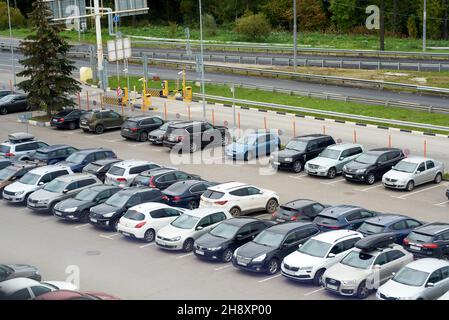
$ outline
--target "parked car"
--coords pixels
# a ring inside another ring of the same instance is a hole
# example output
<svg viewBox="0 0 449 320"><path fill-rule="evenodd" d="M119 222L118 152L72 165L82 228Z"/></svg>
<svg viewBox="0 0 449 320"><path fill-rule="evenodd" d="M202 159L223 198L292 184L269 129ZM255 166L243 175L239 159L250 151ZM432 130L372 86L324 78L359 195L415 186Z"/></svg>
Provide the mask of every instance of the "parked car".
<svg viewBox="0 0 449 320"><path fill-rule="evenodd" d="M328 231L333 230L344 229L357 230L365 220L375 217L379 215L379 213L365 209L361 207L350 205L338 205L325 208L313 221L316 225L317 224L322 231Z"/></svg>
<svg viewBox="0 0 449 320"><path fill-rule="evenodd" d="M0 156L2 156L12 160L21 160L23 161L31 159L36 150L45 147L49 145L42 141L36 139L32 134L22 132L19 132L8 135L8 140L0 144Z"/></svg>
<svg viewBox="0 0 449 320"><path fill-rule="evenodd" d="M164 124L164 120L158 116L136 116L138 117L127 118L122 125L121 130L121 136L127 139L131 139L143 142L147 141L149 132L153 131L157 129Z"/></svg>
<svg viewBox="0 0 449 320"><path fill-rule="evenodd" d="M38 296L49 292L63 289L70 290L77 290L78 288L70 282L52 281L40 282L32 279L24 278L14 278L16 279L7 280L0 283L0 300L29 300L34 298Z"/></svg>
<svg viewBox="0 0 449 320"><path fill-rule="evenodd" d="M378 149L373 149L365 152L358 156L357 158L343 166L343 176L346 180L366 183L370 185L374 184L377 180L381 180L383 175L393 167L400 161L406 158L404 154L400 149L392 148L382 148Z"/></svg>
<svg viewBox="0 0 449 320"><path fill-rule="evenodd" d="M0 113L1 115L5 115L9 113L16 112L26 111L30 110L30 105L29 105L27 100L27 96L23 94L10 94L0 98Z"/></svg>
<svg viewBox="0 0 449 320"><path fill-rule="evenodd" d="M104 159L92 162L85 166L82 171L84 173L88 173L93 174L104 183L105 181L107 171L108 172L112 165L122 161L122 160L114 158L106 158L108 159Z"/></svg>
<svg viewBox="0 0 449 320"><path fill-rule="evenodd" d="M257 130L259 131L248 133L246 134L233 143L228 145L226 148L226 154L228 158L247 161L262 156L268 156L272 153L280 149L281 145L281 141L277 133L272 132L265 130Z"/></svg>
<svg viewBox="0 0 449 320"><path fill-rule="evenodd" d="M440 300L449 300L449 291L446 292L446 293L439 298L437 299Z"/></svg>
<svg viewBox="0 0 449 320"><path fill-rule="evenodd" d="M169 204L176 207L180 207L190 209L195 209L199 207L201 196L207 189L207 188L212 186L217 185L217 183L200 180L182 180L175 183L163 190L163 194L168 198L167 200Z"/></svg>
<svg viewBox="0 0 449 320"><path fill-rule="evenodd" d="M36 150L34 154L30 159L41 162L47 165L51 165L65 160L69 156L73 153L79 151L78 149L68 145L50 145L52 146L47 146Z"/></svg>
<svg viewBox="0 0 449 320"><path fill-rule="evenodd" d="M169 125L173 125L182 121L174 120L176 121L170 120L172 121L167 121L162 124L159 128L148 133L148 140L151 144L158 145L162 145L163 143L163 138L166 132Z"/></svg>
<svg viewBox="0 0 449 320"><path fill-rule="evenodd" d="M181 121L169 125L163 138L163 145L171 149L174 148L179 151L195 152L202 149L207 146L224 146L228 143L230 136L226 127L222 126L216 126L204 121Z"/></svg>
<svg viewBox="0 0 449 320"><path fill-rule="evenodd" d="M207 233L198 238L195 242L194 247L194 254L199 258L207 260L226 262L231 262L234 250L252 240L261 232L267 228L273 225L273 223L268 221L263 221L253 218L243 217L245 218L234 218L223 221Z"/></svg>
<svg viewBox="0 0 449 320"><path fill-rule="evenodd" d="M82 115L87 112L84 110L80 110L71 108L67 108L59 112L51 118L50 123L51 127L54 127L60 129L68 129L73 130L79 128L80 119Z"/></svg>
<svg viewBox="0 0 449 320"><path fill-rule="evenodd" d="M89 218L92 225L113 230L117 230L120 219L125 213L130 208L146 202L163 202L163 195L159 189L153 189L142 187L131 187L129 188L125 188L113 195L103 203L95 206L91 208Z"/></svg>
<svg viewBox="0 0 449 320"><path fill-rule="evenodd" d="M312 134L310 135L306 135L295 137L287 143L284 149L273 153L270 158L270 162L274 168L282 170L290 170L296 173L298 173L302 171L306 162L316 157L327 147L336 143L331 136L319 134Z"/></svg>
<svg viewBox="0 0 449 320"><path fill-rule="evenodd" d="M244 270L262 273L274 274L279 271L282 260L288 255L298 248L298 245L303 243L313 236L317 235L320 231L317 226L309 222L287 222L289 223L280 224L267 228L259 234L251 241L243 245L235 250L232 260L234 266Z"/></svg>
<svg viewBox="0 0 449 320"><path fill-rule="evenodd" d="M12 160L11 160L7 158L0 158L0 170L1 170L11 165L12 164Z"/></svg>
<svg viewBox="0 0 449 320"><path fill-rule="evenodd" d="M168 225L179 216L185 212L185 209L178 208L174 208L162 203L148 202L150 203L144 203L130 208L119 221L118 230L123 236L142 240L146 242L152 242L155 238L157 232L162 228Z"/></svg>
<svg viewBox="0 0 449 320"><path fill-rule="evenodd" d="M41 281L41 275L39 271L36 267L30 265L24 264L0 264L0 282L5 281L16 278L27 278L32 279L37 281Z"/></svg>
<svg viewBox="0 0 449 320"><path fill-rule="evenodd" d="M93 132L97 134L103 134L104 130L113 129L120 129L124 121L123 116L113 110L101 109L99 110L93 110L82 114L79 123L79 127L85 132Z"/></svg>
<svg viewBox="0 0 449 320"><path fill-rule="evenodd" d="M315 158L306 162L305 167L306 173L310 175L314 175L331 178L332 179L342 172L343 166L353 160L357 157L364 152L363 146L356 144L337 144L329 146L325 149Z"/></svg>
<svg viewBox="0 0 449 320"><path fill-rule="evenodd" d="M113 164L107 172L105 176L105 184L116 185L121 187L130 186L136 176L137 177L140 173L153 169L160 168L162 167L158 164L147 161L139 160L127 160Z"/></svg>
<svg viewBox="0 0 449 320"><path fill-rule="evenodd" d="M230 212L232 216L239 216L243 214L265 210L270 214L271 214L277 210L279 201L279 196L273 191L259 188L248 184L237 182L229 182L210 187L201 195L200 208L218 208L227 212Z"/></svg>
<svg viewBox="0 0 449 320"><path fill-rule="evenodd" d="M426 257L433 257L443 259L449 259L449 224L438 222L434 223L430 223L416 228L404 239L403 244L405 249L417 257L423 258Z"/></svg>
<svg viewBox="0 0 449 320"><path fill-rule="evenodd" d="M3 191L3 199L12 203L21 203L26 205L28 201L28 197L34 192L44 187L48 183L61 176L70 174L74 172L68 167L56 165L47 166L37 167L29 171L20 178L20 179L5 187Z"/></svg>
<svg viewBox="0 0 449 320"><path fill-rule="evenodd" d="M10 90L1 89L0 92L0 98L2 98L8 95L10 95L14 93L15 92L13 92Z"/></svg>
<svg viewBox="0 0 449 320"><path fill-rule="evenodd" d="M321 233L309 239L295 251L283 259L281 266L281 274L288 279L302 282L309 281L316 285L322 285L322 276L326 270L340 261L349 251L353 249L356 242L363 238L362 234L358 232L350 230L336 230L322 233Z"/></svg>
<svg viewBox="0 0 449 320"><path fill-rule="evenodd" d="M67 157L65 161L59 162L58 165L63 165L68 166L75 172L82 172L83 168L89 164L96 161L106 159L115 159L117 158L115 154L112 150L104 148L91 148L89 149L85 149L77 151L73 153L68 157Z"/></svg>
<svg viewBox="0 0 449 320"><path fill-rule="evenodd" d="M40 166L36 163L32 162L14 162L13 164L1 170L0 171L0 200L3 196L3 191L5 187L11 184L22 177L31 170Z"/></svg>
<svg viewBox="0 0 449 320"><path fill-rule="evenodd" d="M81 191L90 187L98 185L102 185L101 181L93 175L80 173L78 174L67 175L55 178L42 188L34 192L28 197L27 206L31 210L41 212L47 212L53 214L53 210L56 204L61 201L69 198L75 195Z"/></svg>
<svg viewBox="0 0 449 320"><path fill-rule="evenodd" d="M120 300L119 298L109 294L100 292L82 292L70 290L58 290L43 294L33 299L34 300L41 300L39 301L48 300Z"/></svg>
<svg viewBox="0 0 449 320"><path fill-rule="evenodd" d="M306 199L297 199L280 205L276 211L272 215L271 220L279 222L296 221L296 220L307 221L313 221L313 219L327 207L324 205L315 201Z"/></svg>
<svg viewBox="0 0 449 320"><path fill-rule="evenodd" d="M204 234L208 232L215 227L218 223L231 218L230 214L221 210L211 208L209 209L195 209L184 213L178 217L169 224L158 231L156 235L156 245L160 248L168 250L182 250L186 252L192 251L194 246L194 241Z"/></svg>
<svg viewBox="0 0 449 320"><path fill-rule="evenodd" d="M323 275L323 287L330 292L346 296L354 296L363 299L367 297L371 291L388 281L392 277L392 273L398 271L404 266L413 261L413 255L409 253L401 246L394 243L395 235L386 233L368 236L360 240L355 244L355 248L343 257L342 260L325 271Z"/></svg>
<svg viewBox="0 0 449 320"><path fill-rule="evenodd" d="M444 172L444 165L440 162L427 158L421 157L410 157L401 161L383 176L382 181L385 188L402 189L408 191L412 191L416 186L431 182L438 184L442 181L442 177Z"/></svg>
<svg viewBox="0 0 449 320"><path fill-rule="evenodd" d="M93 207L103 203L121 189L119 187L106 185L95 185L87 188L78 193L74 196L57 203L54 208L53 213L56 217L66 220L73 221L78 221L86 223L89 222L90 209Z"/></svg>
<svg viewBox="0 0 449 320"><path fill-rule="evenodd" d="M449 200L449 187L446 191L446 196Z"/></svg>
<svg viewBox="0 0 449 320"><path fill-rule="evenodd" d="M365 220L362 224L357 230L365 236L381 233L394 233L396 237L395 243L401 244L406 236L414 229L424 224L417 220L404 215L392 214L383 214L372 218Z"/></svg>
<svg viewBox="0 0 449 320"><path fill-rule="evenodd" d="M436 300L446 293L449 289L449 262L443 260L432 258L419 259L408 264L401 269L388 281L378 288L376 295L378 299L385 300Z"/></svg>
<svg viewBox="0 0 449 320"><path fill-rule="evenodd" d="M200 180L201 178L197 175L187 173L183 171L172 168L157 168L147 171L141 173L135 177L131 185L134 186L142 185L163 190L167 188L173 184L180 181L191 180Z"/></svg>

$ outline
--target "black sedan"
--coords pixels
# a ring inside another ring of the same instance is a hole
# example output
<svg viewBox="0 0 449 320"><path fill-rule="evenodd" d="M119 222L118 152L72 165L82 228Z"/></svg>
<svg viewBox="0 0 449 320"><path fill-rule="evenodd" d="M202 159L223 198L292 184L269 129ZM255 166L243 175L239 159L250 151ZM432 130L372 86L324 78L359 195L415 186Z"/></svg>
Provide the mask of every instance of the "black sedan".
<svg viewBox="0 0 449 320"><path fill-rule="evenodd" d="M32 279L37 281L41 281L41 275L38 269L30 265L24 264L0 264L0 282L16 278L27 278Z"/></svg>
<svg viewBox="0 0 449 320"><path fill-rule="evenodd" d="M144 142L148 140L148 136L150 132L156 130L164 124L164 120L157 116L137 116L139 117L134 117L126 119L121 128L121 136L126 139L130 139L139 141Z"/></svg>
<svg viewBox="0 0 449 320"><path fill-rule="evenodd" d="M262 273L274 274L278 272L283 258L297 249L299 244L302 244L313 236L321 232L315 224L306 222L289 222L276 225L264 230L253 240L235 250L232 260L233 265L238 268L244 270Z"/></svg>
<svg viewBox="0 0 449 320"><path fill-rule="evenodd" d="M213 229L196 240L194 246L194 253L197 257L208 260L212 260L226 262L230 262L232 259L233 253L235 249L252 240L261 232L267 228L273 225L273 223L268 221L263 221L253 218L248 218L235 218L224 221L218 225Z"/></svg>
<svg viewBox="0 0 449 320"><path fill-rule="evenodd" d="M175 183L170 186L163 191L163 193L167 198L168 204L171 206L180 207L189 209L193 209L198 208L201 196L207 189L209 187L216 185L217 183L198 180L184 180Z"/></svg>
<svg viewBox="0 0 449 320"><path fill-rule="evenodd" d="M89 173L94 175L103 182L105 181L106 174L113 164L123 161L119 159L109 158L108 159L104 159L93 162L85 166L82 171L84 173Z"/></svg>
<svg viewBox="0 0 449 320"><path fill-rule="evenodd" d="M72 221L89 222L89 209L104 202L117 192L121 190L118 186L100 185L100 186L96 186L84 190L77 194L75 197L64 200L56 204L53 214L57 217L66 220Z"/></svg>
<svg viewBox="0 0 449 320"><path fill-rule="evenodd" d="M201 178L197 175L187 173L176 169L170 168L158 168L146 171L139 174L133 181L132 186L137 186L141 185L153 188L157 188L163 190L167 188L173 184L179 181L192 180L201 180Z"/></svg>
<svg viewBox="0 0 449 320"><path fill-rule="evenodd" d="M0 113L1 115L5 115L9 113L14 112L26 111L30 109L29 106L27 99L27 96L23 94L10 94L0 98Z"/></svg>
<svg viewBox="0 0 449 320"><path fill-rule="evenodd" d="M303 221L311 221L322 211L327 207L322 204L312 200L302 199L298 199L286 203L279 206L277 210L272 214L272 220L278 222L294 221L298 220Z"/></svg>
<svg viewBox="0 0 449 320"><path fill-rule="evenodd" d="M66 109L62 111L61 111L52 117L50 122L51 126L60 129L68 129L73 130L77 128L79 128L79 123L81 115L85 113L87 111L82 110L72 109Z"/></svg>

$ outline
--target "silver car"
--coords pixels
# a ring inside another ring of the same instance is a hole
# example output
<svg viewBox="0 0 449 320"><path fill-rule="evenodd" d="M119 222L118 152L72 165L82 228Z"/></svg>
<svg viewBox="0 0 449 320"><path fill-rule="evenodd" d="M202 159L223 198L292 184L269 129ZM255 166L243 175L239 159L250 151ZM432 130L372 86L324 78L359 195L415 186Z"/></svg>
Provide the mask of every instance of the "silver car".
<svg viewBox="0 0 449 320"><path fill-rule="evenodd" d="M378 299L385 300L433 300L437 299L446 293L449 289L449 262L447 261L434 258L424 258L410 263L395 274L393 278L379 288L376 295Z"/></svg>
<svg viewBox="0 0 449 320"><path fill-rule="evenodd" d="M11 160L31 160L37 149L48 146L48 144L44 142L36 140L34 136L31 134L23 132L18 132L8 135L8 140L0 144L0 155L7 158Z"/></svg>
<svg viewBox="0 0 449 320"><path fill-rule="evenodd" d="M442 180L444 169L444 165L441 163L432 159L421 157L410 157L401 161L383 176L382 181L385 188L403 189L407 191L412 191L415 186L421 185L430 182L440 183Z"/></svg>

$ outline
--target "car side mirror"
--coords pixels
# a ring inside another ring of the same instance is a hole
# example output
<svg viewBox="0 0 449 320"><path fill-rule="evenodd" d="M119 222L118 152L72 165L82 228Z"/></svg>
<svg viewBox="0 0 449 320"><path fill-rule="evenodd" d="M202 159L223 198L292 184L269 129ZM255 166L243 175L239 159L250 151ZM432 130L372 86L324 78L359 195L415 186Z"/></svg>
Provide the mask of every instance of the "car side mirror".
<svg viewBox="0 0 449 320"><path fill-rule="evenodd" d="M66 189L65 189L61 192L65 194L70 190Z"/></svg>
<svg viewBox="0 0 449 320"><path fill-rule="evenodd" d="M375 266L374 264L374 269L379 269L382 267L378 264L376 264Z"/></svg>
<svg viewBox="0 0 449 320"><path fill-rule="evenodd" d="M242 240L244 238L243 235L239 234L236 236L237 241L238 240Z"/></svg>
<svg viewBox="0 0 449 320"><path fill-rule="evenodd" d="M340 157L339 160L341 161L345 159L345 157Z"/></svg>
<svg viewBox="0 0 449 320"><path fill-rule="evenodd" d="M333 253L329 253L328 256L328 258L334 258L336 255Z"/></svg>
<svg viewBox="0 0 449 320"><path fill-rule="evenodd" d="M435 284L430 282L426 284L426 287L431 288L432 288L436 285Z"/></svg>
<svg viewBox="0 0 449 320"><path fill-rule="evenodd" d="M42 181L37 184L40 186L44 185L44 181L43 183Z"/></svg>
<svg viewBox="0 0 449 320"><path fill-rule="evenodd" d="M392 276L395 276L396 274L396 272L392 272Z"/></svg>
<svg viewBox="0 0 449 320"><path fill-rule="evenodd" d="M202 226L197 226L196 230L199 231L204 229L204 227Z"/></svg>
<svg viewBox="0 0 449 320"><path fill-rule="evenodd" d="M303 244L299 244L298 247L299 248L301 248Z"/></svg>
<svg viewBox="0 0 449 320"><path fill-rule="evenodd" d="M417 169L416 174L420 174L421 172L422 171L418 170Z"/></svg>

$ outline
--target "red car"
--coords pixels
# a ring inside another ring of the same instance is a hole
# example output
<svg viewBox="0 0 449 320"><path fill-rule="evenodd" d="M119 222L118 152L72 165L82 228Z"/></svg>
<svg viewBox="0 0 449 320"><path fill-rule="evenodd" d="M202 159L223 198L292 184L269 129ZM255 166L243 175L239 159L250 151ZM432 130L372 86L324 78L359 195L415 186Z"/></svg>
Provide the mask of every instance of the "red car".
<svg viewBox="0 0 449 320"><path fill-rule="evenodd" d="M99 292L81 292L66 290L58 290L43 294L35 298L34 300L120 300L120 298L105 293Z"/></svg>

